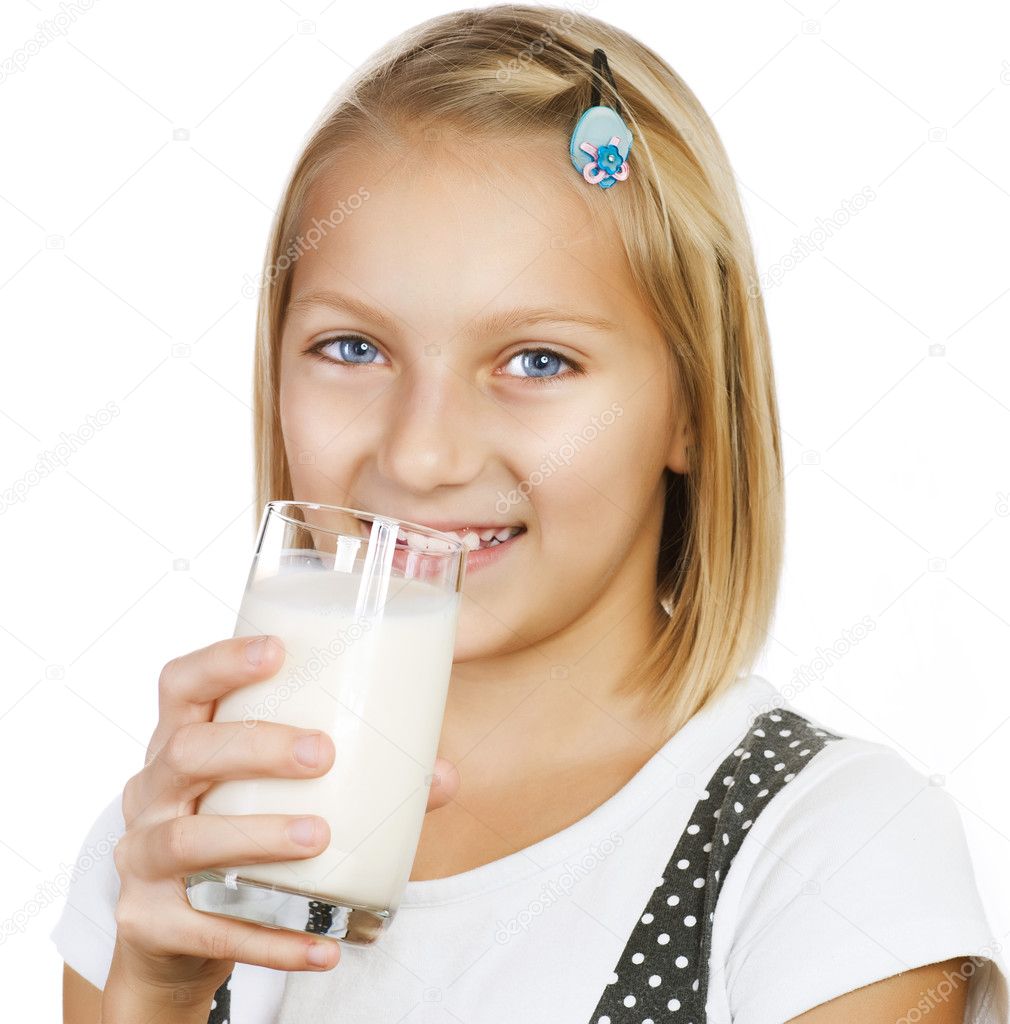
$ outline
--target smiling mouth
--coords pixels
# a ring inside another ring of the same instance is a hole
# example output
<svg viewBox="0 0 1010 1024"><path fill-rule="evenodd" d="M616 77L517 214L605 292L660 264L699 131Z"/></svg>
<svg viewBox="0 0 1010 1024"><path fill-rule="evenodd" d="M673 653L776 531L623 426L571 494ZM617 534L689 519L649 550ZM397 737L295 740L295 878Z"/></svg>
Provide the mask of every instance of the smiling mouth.
<svg viewBox="0 0 1010 1024"><path fill-rule="evenodd" d="M463 542L469 552L499 546L526 532L526 526L515 526L495 529L488 529L477 532L469 529L462 531L443 531ZM412 550L448 553L451 549L449 544L438 539L415 533L404 528L402 531L405 542Z"/></svg>

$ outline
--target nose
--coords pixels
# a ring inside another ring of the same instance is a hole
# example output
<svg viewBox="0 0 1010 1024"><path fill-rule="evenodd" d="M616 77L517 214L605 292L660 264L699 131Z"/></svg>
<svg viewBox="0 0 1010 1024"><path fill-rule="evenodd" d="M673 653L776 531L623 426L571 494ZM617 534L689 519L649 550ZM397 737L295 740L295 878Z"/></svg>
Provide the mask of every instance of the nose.
<svg viewBox="0 0 1010 1024"><path fill-rule="evenodd" d="M445 486L464 484L478 477L486 457L486 433L481 427L484 398L476 387L440 359L422 361L422 370L416 366L402 375L390 392L386 424L378 450L377 460L380 473L404 492L424 493ZM424 366L423 362L438 362L438 366Z"/></svg>

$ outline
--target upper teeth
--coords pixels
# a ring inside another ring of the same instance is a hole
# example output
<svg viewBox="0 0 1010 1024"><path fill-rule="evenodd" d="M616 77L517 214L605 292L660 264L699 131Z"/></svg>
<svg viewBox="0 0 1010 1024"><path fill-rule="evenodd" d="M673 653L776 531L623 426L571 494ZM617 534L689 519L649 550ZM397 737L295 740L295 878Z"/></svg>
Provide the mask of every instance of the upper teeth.
<svg viewBox="0 0 1010 1024"><path fill-rule="evenodd" d="M440 531L450 534L463 542L469 550L476 550L482 543L487 544L494 539L503 542L521 531L523 527L518 526L495 529L486 529L478 532L468 529L461 531ZM402 532L410 546L419 550L449 552L451 549L447 542L409 531L404 528Z"/></svg>

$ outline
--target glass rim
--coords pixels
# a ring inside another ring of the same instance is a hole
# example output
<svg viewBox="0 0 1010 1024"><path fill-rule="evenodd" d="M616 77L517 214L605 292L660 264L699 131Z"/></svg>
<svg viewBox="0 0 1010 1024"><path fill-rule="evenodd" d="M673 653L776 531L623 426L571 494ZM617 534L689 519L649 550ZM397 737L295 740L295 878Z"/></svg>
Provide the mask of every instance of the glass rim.
<svg viewBox="0 0 1010 1024"><path fill-rule="evenodd" d="M266 502L266 508L288 523L308 529L321 531L336 537L348 536L340 530L308 523L294 519L284 513L281 508L287 506L349 513L371 522L379 521L406 527L414 532L450 543L462 551L468 550L467 545L453 534L446 533L417 523L343 506L289 499L274 499ZM423 552L427 555L450 554L449 552Z"/></svg>

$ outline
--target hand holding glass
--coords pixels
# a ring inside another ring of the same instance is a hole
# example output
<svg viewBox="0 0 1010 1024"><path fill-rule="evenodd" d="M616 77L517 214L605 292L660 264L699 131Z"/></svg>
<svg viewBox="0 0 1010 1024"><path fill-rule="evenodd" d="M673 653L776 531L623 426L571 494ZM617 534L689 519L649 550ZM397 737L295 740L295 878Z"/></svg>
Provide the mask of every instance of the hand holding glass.
<svg viewBox="0 0 1010 1024"><path fill-rule="evenodd" d="M308 931L355 943L373 943L391 922L409 878L426 809L450 677L467 548L458 538L417 525L347 508L303 502L271 501L266 505L234 636L276 635L287 650L281 669L271 678L233 690L217 702L213 721L276 722L328 732L337 751L333 765L323 776L307 779L260 778L219 780L201 796L196 814L316 814L328 820L331 839L326 850L313 858L226 866L187 877L187 895L194 908L297 931Z"/></svg>

